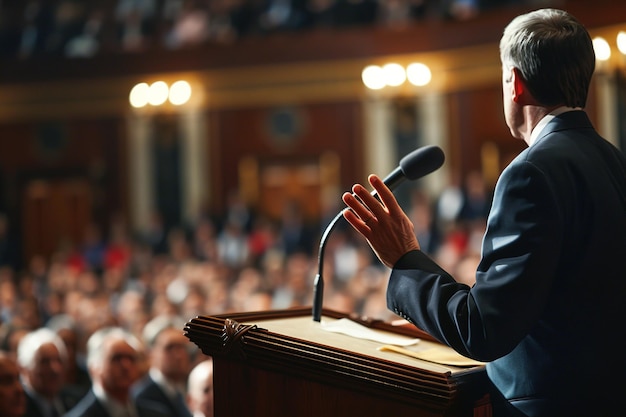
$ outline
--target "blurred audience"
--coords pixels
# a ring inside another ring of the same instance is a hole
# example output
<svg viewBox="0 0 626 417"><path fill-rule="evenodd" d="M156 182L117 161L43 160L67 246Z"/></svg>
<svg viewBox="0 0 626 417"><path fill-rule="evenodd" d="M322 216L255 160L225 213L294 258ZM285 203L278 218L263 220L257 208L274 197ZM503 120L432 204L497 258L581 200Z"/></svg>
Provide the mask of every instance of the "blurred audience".
<svg viewBox="0 0 626 417"><path fill-rule="evenodd" d="M385 26L398 29L417 24L427 19L442 19L465 20L472 19L484 11L524 2L531 3L537 0L163 0L128 0L83 2L74 0L30 0L0 2L0 57L26 59L40 55L53 55L71 58L88 58L104 51L140 52L152 48L180 49L205 43L231 43L243 38L285 32L301 32L318 28L344 28L358 26ZM541 2L549 4L558 0Z"/></svg>
<svg viewBox="0 0 626 417"><path fill-rule="evenodd" d="M45 404L44 410L56 406L69 417L87 416L94 408L113 416L129 407L136 415L209 416L209 410L200 404L210 403L210 386L188 380L195 358L204 359L182 333L185 322L196 316L310 306L312 301L313 281L317 271L317 245L325 224L316 229L304 222L296 206L288 207L292 216L283 222L260 217L234 197L228 213L219 220L205 218L197 221L188 231L176 226L173 231L162 230L163 245L152 245L142 233L135 236L121 223L115 220L106 234L89 226L81 251L60 250L48 258L36 256L26 262L23 271L5 265L0 269L0 373L5 363L18 359L24 368L23 377L31 411L34 404ZM480 239L485 227L489 192L480 175L474 175L442 191L437 199L416 188L407 203L417 234L424 238L425 250L467 285L472 286L476 264L480 258ZM399 319L386 308L385 293L388 271L377 262L368 246L349 229L337 228L329 238L323 267L325 283L324 307L360 317L390 322ZM70 395L81 401L70 411L62 408L61 395ZM237 226L236 244L224 244L224 233L233 225ZM211 372L205 363L202 373L205 377ZM303 245L300 236L308 236L308 245ZM46 380L46 392L37 383ZM188 404L180 406L185 395ZM52 414L42 411L40 415L47 417Z"/></svg>

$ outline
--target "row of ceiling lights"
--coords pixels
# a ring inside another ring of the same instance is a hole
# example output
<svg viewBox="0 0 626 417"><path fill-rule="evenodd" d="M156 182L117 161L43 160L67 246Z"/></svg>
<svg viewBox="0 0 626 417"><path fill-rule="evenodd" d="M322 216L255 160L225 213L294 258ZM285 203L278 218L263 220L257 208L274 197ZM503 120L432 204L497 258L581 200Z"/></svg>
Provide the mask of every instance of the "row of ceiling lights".
<svg viewBox="0 0 626 417"><path fill-rule="evenodd" d="M382 66L374 65L370 65L364 68L361 75L362 80L365 86L372 90L379 90L386 87L397 87L403 84L407 81L414 86L425 86L431 81L432 75L430 68L426 65L422 63L411 63L406 68L399 64L395 63L389 63Z"/></svg>
<svg viewBox="0 0 626 417"><path fill-rule="evenodd" d="M136 84L131 90L129 97L129 101L132 107L137 108L141 108L147 106L160 106L168 102L173 105L178 106L185 104L190 100L192 91L190 84L186 81L180 80L169 85L163 81L158 81L148 84L144 82Z"/></svg>

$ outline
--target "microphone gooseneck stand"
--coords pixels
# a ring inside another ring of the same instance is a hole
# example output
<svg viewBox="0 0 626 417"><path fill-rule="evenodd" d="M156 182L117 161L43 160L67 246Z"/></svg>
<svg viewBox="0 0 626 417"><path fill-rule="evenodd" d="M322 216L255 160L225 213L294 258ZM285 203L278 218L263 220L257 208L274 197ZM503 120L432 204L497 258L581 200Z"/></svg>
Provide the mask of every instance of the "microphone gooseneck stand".
<svg viewBox="0 0 626 417"><path fill-rule="evenodd" d="M324 257L325 248L328 237L338 222L343 216L343 209L335 216L326 228L320 240L318 255L318 272L314 281L314 291L312 313L314 321L320 322L321 318L323 301L324 281L323 277Z"/></svg>

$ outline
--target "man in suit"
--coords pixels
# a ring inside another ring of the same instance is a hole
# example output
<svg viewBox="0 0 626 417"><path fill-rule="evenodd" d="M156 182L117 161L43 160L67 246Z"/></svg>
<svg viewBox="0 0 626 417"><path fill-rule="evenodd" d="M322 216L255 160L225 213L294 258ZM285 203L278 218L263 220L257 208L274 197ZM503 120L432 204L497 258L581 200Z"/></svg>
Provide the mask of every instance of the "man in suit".
<svg viewBox="0 0 626 417"><path fill-rule="evenodd" d="M187 378L191 369L190 343L183 333L185 322L176 316L161 315L154 318L145 325L143 332L144 343L149 347L149 373L132 388L132 395L134 399L139 401L144 400L159 406L162 412L166 413L173 417L192 417L185 401Z"/></svg>
<svg viewBox="0 0 626 417"><path fill-rule="evenodd" d="M92 388L85 396L65 417L167 417L151 404L132 401L130 394L130 389L133 383L137 381L141 372L140 359L143 349L140 341L131 333L120 327L107 327L96 331L87 341L87 365L92 381Z"/></svg>
<svg viewBox="0 0 626 417"><path fill-rule="evenodd" d="M67 357L64 343L51 329L41 328L28 333L20 340L17 350L17 359L21 369L21 377L26 395L27 404L26 417L57 417L62 415L78 402L80 398L65 387L65 369Z"/></svg>
<svg viewBox="0 0 626 417"><path fill-rule="evenodd" d="M23 417L26 410L26 401L23 387L20 381L19 372L19 368L15 360L6 352L0 351L0 417Z"/></svg>
<svg viewBox="0 0 626 417"><path fill-rule="evenodd" d="M621 327L626 319L623 301L626 297L626 165L625 155L597 134L584 110L596 59L589 34L575 18L562 10L542 9L517 17L506 28L500 43L505 121L514 137L525 141L529 147L520 153L502 173L496 185L474 286L459 283L424 253L414 235L411 223L379 176L370 176L369 183L378 191L381 203L358 183L342 198L349 208L343 215L368 241L382 262L392 269L387 291L388 308L465 355L485 362L492 390L491 397L495 416L612 416L624 413L621 398L626 389L626 338Z"/></svg>

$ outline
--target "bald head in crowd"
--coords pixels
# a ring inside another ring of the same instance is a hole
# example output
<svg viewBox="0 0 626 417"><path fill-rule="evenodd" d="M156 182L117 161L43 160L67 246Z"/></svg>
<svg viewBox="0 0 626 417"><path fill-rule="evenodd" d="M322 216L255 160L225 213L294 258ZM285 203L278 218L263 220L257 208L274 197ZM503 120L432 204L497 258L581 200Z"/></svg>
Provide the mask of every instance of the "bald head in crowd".
<svg viewBox="0 0 626 417"><path fill-rule="evenodd" d="M189 374L188 383L188 387L187 402L190 410L193 414L193 417L213 417L214 413L213 375L213 363L212 359L207 359L196 365Z"/></svg>

